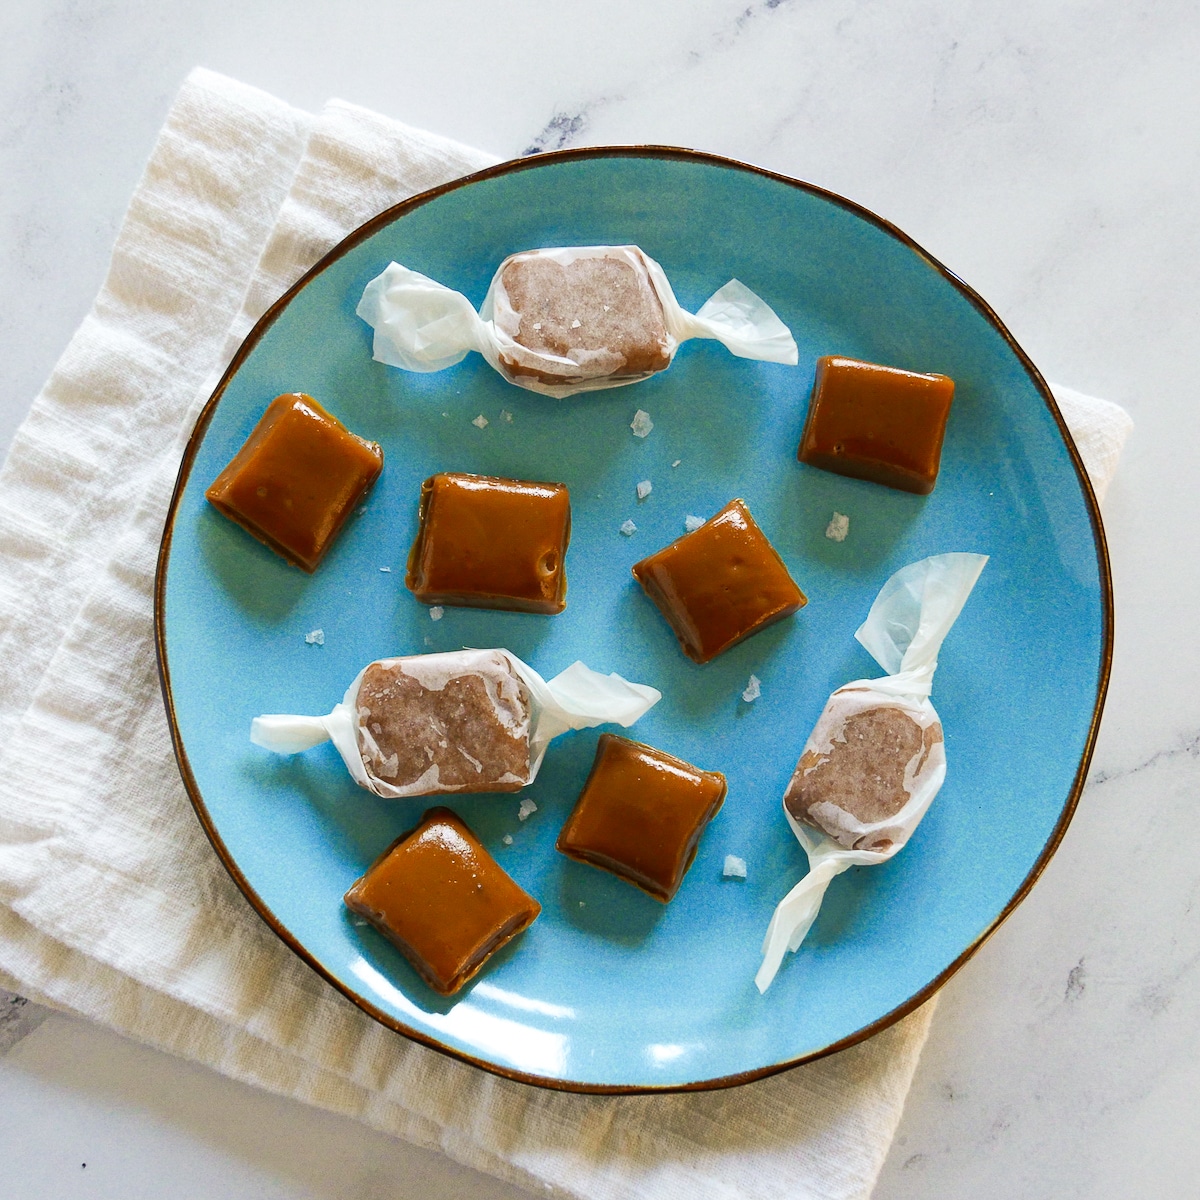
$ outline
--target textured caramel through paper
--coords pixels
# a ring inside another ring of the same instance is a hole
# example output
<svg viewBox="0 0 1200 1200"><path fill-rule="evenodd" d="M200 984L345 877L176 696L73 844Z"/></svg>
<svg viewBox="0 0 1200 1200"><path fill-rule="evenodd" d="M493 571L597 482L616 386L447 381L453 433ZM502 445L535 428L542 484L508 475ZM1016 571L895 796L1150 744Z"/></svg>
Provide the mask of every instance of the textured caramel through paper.
<svg viewBox="0 0 1200 1200"><path fill-rule="evenodd" d="M358 718L374 742L377 752L364 741L363 760L371 774L399 789L415 783L434 766L438 768L434 791L516 791L527 782L530 764L528 733L531 699L527 687L514 675L510 687L491 695L482 675L468 672L448 679L440 689L428 688L402 670L402 663L373 663L366 669L357 696Z"/></svg>
<svg viewBox="0 0 1200 1200"><path fill-rule="evenodd" d="M894 817L910 799L904 780L911 780L920 772L933 746L943 740L942 726L937 722L923 729L909 714L895 707L877 707L853 714L846 719L841 736L826 753L809 750L802 755L785 796L785 805L794 818L825 829L819 819L811 814L814 806L826 803L837 807L865 826ZM826 829L834 837L839 831Z"/></svg>
<svg viewBox="0 0 1200 1200"><path fill-rule="evenodd" d="M626 261L612 257L582 257L565 266L546 255L515 258L503 270L502 283L520 323L514 340L530 351L570 359L581 364L575 375L641 374L664 369L671 363L663 308L644 269L639 270ZM517 365L506 360L505 365L512 369Z"/></svg>

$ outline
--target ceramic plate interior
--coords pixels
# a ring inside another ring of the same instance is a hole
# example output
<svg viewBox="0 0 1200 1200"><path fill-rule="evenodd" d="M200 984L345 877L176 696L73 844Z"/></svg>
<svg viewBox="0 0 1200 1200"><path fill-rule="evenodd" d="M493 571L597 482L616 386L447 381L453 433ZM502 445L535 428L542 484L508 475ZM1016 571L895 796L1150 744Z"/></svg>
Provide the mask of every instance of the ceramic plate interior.
<svg viewBox="0 0 1200 1200"><path fill-rule="evenodd" d="M941 984L1022 897L1058 842L1076 800L1095 735L1112 650L1110 585L1099 515L1057 411L1036 371L983 302L895 228L829 192L689 151L573 151L504 165L390 210L345 241L275 306L252 333L198 424L182 468L161 554L157 612L161 670L183 775L205 828L254 907L317 971L377 1019L421 1041L510 1077L577 1090L649 1090L739 1083L848 1045L900 1017ZM666 907L616 878L557 854L553 842L587 775L600 730L571 733L554 742L530 796L538 811L519 821L520 794L383 801L354 786L331 745L285 760L250 745L250 718L262 712L326 713L370 659L463 647L506 646L549 677L575 660L660 687L664 698L632 731L638 738L728 777L729 791L676 898ZM637 244L662 264L683 306L693 310L732 276L766 299L794 331L798 368L735 359L714 341L684 344L670 370L637 385L556 401L508 385L476 355L439 374L405 374L371 360L371 331L353 312L365 283L395 259L481 301L498 262L513 250L571 244ZM815 928L763 997L752 984L772 907L806 871L806 858L784 820L780 798L808 733L832 688L879 670L852 638L880 585L901 565L941 551L983 551L991 560L942 652L933 697L946 729L948 781L906 849L885 866L853 869L832 884ZM383 849L436 802L449 802L544 911L454 999L431 993L392 945L345 910L341 895ZM437 623L403 586L422 479L443 469L568 483L573 513L567 611L553 617L449 608ZM313 577L287 565L206 504L204 491L246 438L270 399L287 391L306 391L386 452L384 474ZM684 658L669 628L630 576L630 566L736 496L742 496L811 601L804 610L701 667ZM923 498L801 466L795 455L818 355L834 353L952 377L957 384L936 491ZM851 518L844 543L824 536L834 511ZM636 409L648 410L655 428L644 440L629 430ZM745 880L722 877L727 853L747 861ZM751 673L761 679L761 698L742 701ZM644 479L654 490L639 504L634 487Z"/></svg>

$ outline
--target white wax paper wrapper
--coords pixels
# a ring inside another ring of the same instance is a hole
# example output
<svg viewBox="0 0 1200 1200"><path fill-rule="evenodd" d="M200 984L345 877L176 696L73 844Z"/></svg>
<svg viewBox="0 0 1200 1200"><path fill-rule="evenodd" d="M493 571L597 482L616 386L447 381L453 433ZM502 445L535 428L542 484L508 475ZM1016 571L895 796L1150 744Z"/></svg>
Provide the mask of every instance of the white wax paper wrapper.
<svg viewBox="0 0 1200 1200"><path fill-rule="evenodd" d="M613 376L621 361L620 354L571 350L572 358L529 349L514 340L520 324L501 281L505 266L515 258L535 255L549 257L564 267L583 258L609 257L648 275L650 285L662 305L667 331L667 352L671 361L680 343L693 338L717 339L736 356L796 366L799 351L789 329L763 300L735 278L724 284L694 315L681 308L660 265L635 246L548 248L510 256L500 264L478 314L465 296L394 261L366 286L356 311L374 330L373 357L378 361L410 371L440 371L460 361L471 351L479 352L509 382L555 398L638 382L656 372ZM560 375L586 376L553 383L507 370L501 356Z"/></svg>
<svg viewBox="0 0 1200 1200"><path fill-rule="evenodd" d="M549 681L507 650L469 650L380 661L401 662L420 671L424 686L437 688L436 676L447 679L466 674L485 673L500 655L530 690L529 771L522 784L534 782L550 741L563 732L611 723L629 727L662 698L654 687L628 681L617 674L602 675L577 661ZM357 784L385 798L444 793L457 789L441 787L429 791L414 785L397 787L369 772L364 764L360 737L371 737L359 722L357 697L367 664L347 689L342 701L326 716L264 715L252 719L251 742L279 754L291 755L331 740Z"/></svg>
<svg viewBox="0 0 1200 1200"><path fill-rule="evenodd" d="M797 819L784 805L785 818L808 855L810 871L776 907L761 947L764 958L754 982L764 993L777 973L786 950L797 951L814 922L830 880L853 865L874 865L888 860L904 846L944 782L946 765L940 722L929 697L942 643L961 611L988 559L983 555L951 552L922 560L897 571L883 586L855 637L889 674L882 678L849 682L831 695L804 748L796 773L801 773L808 755L814 763L825 759L853 716L877 709L899 709L913 720L922 733L922 748L905 767L903 785L908 798L899 811L873 822L864 822L830 803L812 808L824 830Z"/></svg>

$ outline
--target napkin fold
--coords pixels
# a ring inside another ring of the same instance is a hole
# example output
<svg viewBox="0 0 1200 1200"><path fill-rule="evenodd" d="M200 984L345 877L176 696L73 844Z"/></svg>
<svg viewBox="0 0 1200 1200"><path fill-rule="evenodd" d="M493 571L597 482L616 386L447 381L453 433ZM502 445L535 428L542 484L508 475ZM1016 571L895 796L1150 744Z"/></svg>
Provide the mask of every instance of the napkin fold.
<svg viewBox="0 0 1200 1200"><path fill-rule="evenodd" d="M868 1197L895 1130L932 1014L932 1003L855 1048L755 1084L718 1093L594 1098L534 1089L486 1074L399 1037L368 1018L293 956L248 906L207 844L181 785L163 715L153 649L153 581L158 544L182 449L199 411L234 351L267 306L349 231L390 204L496 161L491 156L335 100L315 117L220 75L197 69L179 93L128 210L104 287L18 432L0 477L0 933L0 985L275 1092L344 1114L532 1190L596 1200ZM1103 494L1131 424L1120 407L1055 389L1099 494Z"/></svg>

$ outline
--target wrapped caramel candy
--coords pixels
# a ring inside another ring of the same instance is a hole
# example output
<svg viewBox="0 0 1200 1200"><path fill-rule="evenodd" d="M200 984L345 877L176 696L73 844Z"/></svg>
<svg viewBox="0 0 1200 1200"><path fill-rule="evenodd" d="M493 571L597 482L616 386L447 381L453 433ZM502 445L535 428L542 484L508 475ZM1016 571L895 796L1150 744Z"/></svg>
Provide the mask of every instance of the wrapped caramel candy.
<svg viewBox="0 0 1200 1200"><path fill-rule="evenodd" d="M885 583L855 637L889 674L883 678L853 681L833 692L809 737L784 796L784 816L809 857L809 872L776 907L763 942L764 960L754 980L762 993L770 986L787 950L796 951L814 923L830 880L853 865L874 865L888 860L904 846L945 780L946 766L942 725L929 698L941 644L956 620L986 562L986 555L951 553L925 559L901 569Z"/></svg>
<svg viewBox="0 0 1200 1200"><path fill-rule="evenodd" d="M601 675L578 661L548 682L508 650L468 650L377 660L363 669L328 716L263 715L252 720L251 741L279 754L294 754L331 740L357 783L377 795L391 798L464 792L512 792L534 782L549 742L562 732L609 723L630 726L661 698L661 693L649 686L628 682L617 674Z"/></svg>
<svg viewBox="0 0 1200 1200"><path fill-rule="evenodd" d="M680 308L661 266L634 245L536 249L512 255L500 264L478 314L466 297L394 261L366 287L356 311L374 330L373 357L382 363L417 372L442 371L476 350L510 382L554 398L637 382L669 366L681 342L695 337L719 340L736 356L791 365L798 363L797 347L788 328L762 299L734 278L725 284L693 315Z"/></svg>

